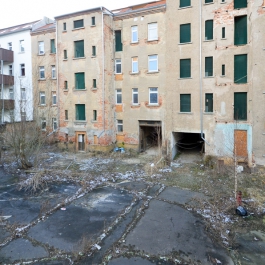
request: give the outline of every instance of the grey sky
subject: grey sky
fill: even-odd
[[[136,5],[140,3],[152,2],[154,0],[95,0],[97,1],[89,0],[12,0],[6,1],[2,0],[1,7],[0,24],[0,28],[4,28],[13,26],[29,22],[40,19],[44,16],[51,18],[60,15],[101,6],[103,6],[109,9],[115,9],[132,5]]]

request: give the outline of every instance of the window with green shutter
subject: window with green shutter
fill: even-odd
[[[220,75],[225,76],[225,65],[223,63],[222,68],[222,74]]]
[[[75,89],[85,89],[85,73],[75,73]]]
[[[190,112],[191,110],[191,95],[189,94],[180,94],[180,112]]]
[[[191,2],[190,0],[180,0],[179,8],[180,6],[180,8],[190,6],[191,5],[190,1]]]
[[[85,57],[84,56],[84,40],[80,40],[82,41],[76,41],[74,42],[75,50],[75,58]]]
[[[234,9],[239,8],[243,8],[247,7],[247,0],[234,0]]]
[[[213,57],[205,57],[205,77],[209,76],[213,76]]]
[[[186,43],[191,42],[191,24],[184,24],[180,25],[180,43]]]
[[[213,94],[211,93],[206,93],[205,96],[205,112],[213,112]]]
[[[123,49],[122,45],[121,30],[117,30],[119,31],[115,31],[115,51],[122,51],[122,47]]]
[[[56,39],[51,39],[50,41],[51,49],[51,53],[56,53],[55,40]]]
[[[78,28],[84,27],[84,23],[83,19],[79,20],[74,21],[74,27],[75,29]]]
[[[247,120],[247,92],[238,92],[234,93],[234,119],[237,120]]]
[[[238,84],[247,83],[247,54],[243,54],[241,55],[235,55],[234,58],[234,83]]]
[[[85,111],[85,104],[77,104],[75,105],[76,109],[76,120],[80,120],[78,121],[82,120],[84,121],[86,120]]]
[[[234,44],[237,45],[242,45],[247,44],[247,16],[239,16],[234,18]]]
[[[214,1],[212,0],[205,0],[205,3],[212,3]]]
[[[191,77],[191,59],[180,59],[180,78],[187,78]]]
[[[209,20],[205,21],[205,40],[212,40],[213,38],[213,20]]]

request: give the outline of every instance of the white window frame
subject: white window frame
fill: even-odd
[[[26,112],[25,111],[21,111],[21,121],[26,121]]]
[[[131,29],[131,43],[138,43],[138,26],[132,26]]]
[[[26,89],[25,88],[21,88],[21,100],[26,100]]]
[[[148,26],[148,41],[158,40],[158,31],[157,22],[153,22],[155,23],[149,23]]]
[[[52,118],[52,125],[53,131],[56,131],[58,127],[57,118]]]
[[[122,74],[122,68],[121,59],[115,59],[115,74]],[[120,64],[120,71],[117,71],[117,69]]]
[[[12,42],[8,42],[8,50],[12,50]]]
[[[19,43],[19,49],[21,53],[24,52],[25,52],[25,41],[24,40],[20,40]]]
[[[132,73],[138,73],[139,72],[138,65],[138,57],[132,57]]]
[[[46,131],[46,124],[47,126],[46,122],[46,118],[41,118],[41,129],[42,131]]]
[[[26,75],[25,70],[25,64],[23,63],[24,64],[20,64],[20,76],[25,76]],[[24,75],[23,73],[24,70]]]
[[[117,120],[117,131],[118,133],[122,133],[123,131],[123,120]]]
[[[39,41],[38,44],[38,53],[39,55],[43,55],[45,53],[44,48],[44,41]]]
[[[13,76],[13,65],[9,65],[9,75]]]
[[[132,105],[138,105],[139,103],[139,99],[138,88],[133,88],[132,91]],[[137,102],[134,101],[134,95],[137,95]]]
[[[52,94],[52,105],[56,105],[57,103],[57,95],[55,91],[53,91]]]
[[[149,90],[149,105],[158,105],[158,88],[156,87],[150,87]],[[157,98],[156,102],[151,102],[151,95],[154,95],[152,94],[156,94],[156,98]]]
[[[148,58],[148,72],[158,72],[158,55],[149,55]],[[151,67],[153,63],[157,63],[156,64],[155,66],[157,67],[154,67],[154,69],[151,68],[153,67]]]
[[[39,93],[40,99],[40,104],[41,106],[45,106],[46,104],[46,99],[45,92],[41,92]]]
[[[45,80],[45,67],[43,66],[39,66],[39,79],[43,80],[44,78]]]
[[[118,105],[122,104],[122,89],[116,89],[116,104]],[[118,96],[120,96],[120,102],[118,102],[119,100],[118,101]]]
[[[14,89],[13,88],[9,88],[9,99],[13,99],[12,100],[14,99]]]
[[[56,69],[55,65],[50,66],[52,67],[51,72],[52,70],[52,79],[56,79]]]

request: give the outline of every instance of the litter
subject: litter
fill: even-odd
[[[61,208],[59,209],[65,211],[67,209],[65,208]]]
[[[102,247],[97,244],[96,244],[93,246],[99,250],[102,249],[100,248]]]
[[[247,210],[243,207],[242,206],[238,206],[236,209],[236,214],[240,215],[241,216],[247,216],[248,215]]]

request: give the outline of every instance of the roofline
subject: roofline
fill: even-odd
[[[31,22],[21,24],[12,26],[10,27],[4,28],[0,28],[0,31],[7,30],[12,28],[24,26],[29,24],[33,24],[32,25],[42,20],[41,19]]]
[[[34,36],[32,35],[37,35],[45,32],[48,33],[56,32],[56,27],[52,27],[54,28],[49,28],[38,30],[31,31],[31,35]]]
[[[156,0],[158,1],[144,2],[139,4],[127,6],[120,8],[112,10],[111,11],[113,12],[121,10],[126,8],[130,8],[138,6],[145,5],[153,3],[158,3],[162,1],[163,0]]]

